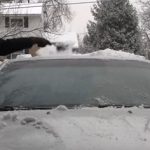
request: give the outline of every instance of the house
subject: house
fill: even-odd
[[[43,29],[44,25],[44,21],[43,16],[44,18],[43,8],[43,4],[41,3],[1,3],[0,6],[0,37],[9,38],[7,37],[24,36],[40,36],[40,30]]]
[[[41,3],[1,3],[0,6],[0,37],[3,38],[26,37],[24,36],[42,36],[41,30],[42,31],[44,27],[44,17],[43,4]],[[8,58],[15,58],[18,54],[23,53],[26,51],[24,50],[21,52],[19,52],[11,54]]]
[[[65,49],[70,49],[74,50],[78,48],[79,47],[78,42],[77,34],[75,33],[67,32],[69,33],[63,33],[62,35],[53,37],[52,36],[50,33],[44,32],[44,28],[46,25],[46,12],[44,8],[43,3],[1,3],[0,6],[0,37],[7,38],[17,37],[24,36],[42,36],[48,39],[53,42],[58,43],[57,45],[60,49],[64,48]],[[18,54],[25,53],[25,50],[24,50],[21,52],[14,53],[9,56],[9,58],[15,58]]]

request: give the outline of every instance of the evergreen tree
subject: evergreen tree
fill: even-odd
[[[110,48],[116,50],[122,50],[136,53],[140,51],[140,43],[138,25],[138,20],[135,9],[133,7],[129,2],[129,0],[98,0],[93,9],[92,8],[92,13],[94,17],[94,22],[90,21],[88,25],[87,26],[88,34],[84,37],[84,41],[83,41],[86,46],[91,46],[91,45],[95,48],[99,49],[103,49]]]

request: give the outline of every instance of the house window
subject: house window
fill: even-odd
[[[5,28],[14,27],[21,27],[28,28],[29,26],[28,16],[24,16],[23,18],[15,18],[5,17]]]
[[[17,18],[14,18],[12,19],[11,20],[11,27],[23,27],[23,19],[18,18],[20,19]]]
[[[5,27],[8,28],[9,28],[10,24],[9,23],[9,17],[5,17]]]
[[[28,28],[28,16],[25,16],[24,19],[24,28]]]

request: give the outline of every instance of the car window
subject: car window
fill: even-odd
[[[0,74],[0,105],[3,106],[11,105],[12,106],[26,106],[31,107],[46,106],[65,105],[69,106],[94,104],[96,100],[103,104],[131,105],[135,106],[143,104],[146,105],[150,105],[150,67],[148,63],[140,62],[136,61],[106,60],[81,59],[75,60],[52,60],[30,61],[15,62],[9,65],[2,70]]]

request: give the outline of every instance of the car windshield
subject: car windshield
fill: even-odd
[[[150,65],[144,62],[120,60],[109,60],[87,59],[54,59],[52,60],[36,60],[20,61],[11,63],[1,70],[0,75],[0,106],[13,106],[36,107],[41,107],[63,105],[69,106],[84,105],[95,105],[96,102],[102,105],[106,104],[113,105],[138,106],[143,104],[144,105],[150,106]]]

